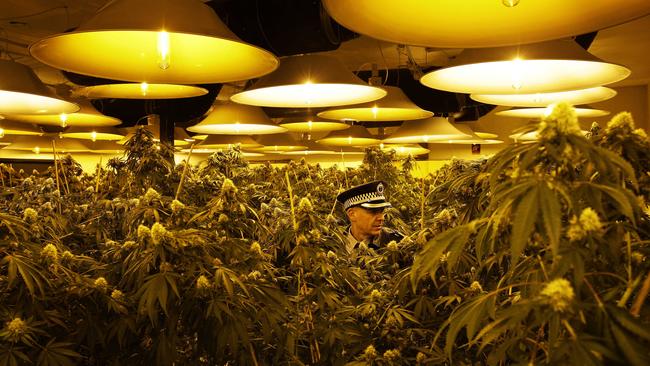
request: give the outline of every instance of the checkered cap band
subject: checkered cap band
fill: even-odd
[[[343,203],[344,211],[351,207],[357,205],[368,202],[379,201],[386,201],[384,195],[377,192],[371,192],[367,193],[364,193],[350,198]],[[383,193],[383,188],[382,191]]]

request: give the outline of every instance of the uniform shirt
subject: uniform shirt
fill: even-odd
[[[394,240],[398,242],[401,241],[404,236],[400,233],[394,230],[383,227],[379,235],[375,237],[371,237],[363,241],[368,247],[376,250]],[[359,241],[352,235],[350,226],[349,228],[348,226],[345,246],[348,254],[352,254],[356,249],[361,242]]]

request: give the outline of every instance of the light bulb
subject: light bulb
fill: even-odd
[[[380,144],[380,149],[384,149],[385,146],[383,142],[381,143]]]
[[[37,146],[33,148],[33,152],[36,154],[39,154],[40,152],[40,147]]]
[[[373,118],[377,119],[377,115],[379,110],[377,106],[376,105],[371,109],[373,116]]]
[[[520,0],[502,0],[503,5],[507,7],[513,7],[517,5],[518,5]]]
[[[427,143],[430,137],[431,136],[426,135],[424,137],[423,135],[423,140],[426,144]]]
[[[158,41],[157,46],[158,58],[157,62],[160,69],[165,70],[170,67],[170,41],[168,32],[164,31],[158,32]]]
[[[352,143],[352,136],[348,136],[348,144],[351,145]]]
[[[142,82],[140,85],[141,92],[143,96],[146,96],[148,91],[148,83],[146,82]]]
[[[0,128],[0,138],[3,138],[5,134],[5,132],[3,128]]]
[[[91,139],[94,143],[97,139],[97,133],[96,131],[92,131],[91,134]]]
[[[68,115],[65,113],[61,113],[59,116],[60,121],[61,123],[61,127],[65,128],[67,125]]]
[[[512,62],[512,85],[511,83],[512,88],[516,90],[520,90],[522,86],[523,63],[521,59],[519,58],[515,58]]]
[[[310,119],[308,122],[308,127],[309,131],[311,131],[313,126],[313,123]]]
[[[238,121],[236,122],[235,123],[235,129],[236,133],[240,133],[240,122]]]
[[[543,116],[546,117],[550,116],[554,109],[556,105],[555,103],[548,105],[545,109],[543,113]]]

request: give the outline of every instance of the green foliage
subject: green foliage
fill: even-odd
[[[588,139],[578,134],[571,108],[562,105],[540,125],[540,141],[508,147],[488,160],[451,162],[433,175],[415,179],[410,173],[417,168],[411,158],[398,162],[393,155],[369,148],[361,168],[341,170],[296,161],[280,168],[248,165],[237,150],[218,153],[199,166],[173,165],[173,149],[155,141],[149,132],[140,129],[126,146],[125,156],[96,169],[95,175],[84,174],[74,160],[65,156],[57,179],[55,170],[30,175],[0,164],[0,338],[0,365],[119,365],[123,364],[190,365],[239,364],[415,365],[434,364],[648,364],[650,309],[643,305],[642,285],[650,270],[650,217],[648,213],[648,141],[627,115],[618,116],[603,130],[593,129]],[[406,234],[404,239],[374,250],[363,246],[352,256],[345,251],[345,215],[335,206],[335,196],[347,187],[376,179],[386,180],[392,208],[386,212],[386,224]],[[187,172],[178,199],[174,199],[183,171]]]

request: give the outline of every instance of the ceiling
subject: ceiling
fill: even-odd
[[[205,2],[214,8],[239,37],[251,43],[267,43],[265,47],[280,56],[292,54],[320,51],[337,56],[353,71],[369,70],[372,64],[377,64],[379,69],[392,69],[389,75],[392,80],[404,78],[418,70],[444,66],[453,57],[459,53],[461,49],[437,49],[409,46],[401,46],[354,34],[344,29],[332,30],[322,25],[312,26],[308,17],[318,17],[314,9],[320,9],[319,1],[291,0],[214,0]],[[108,2],[108,0],[2,0],[0,5],[0,50],[18,62],[26,64],[33,68],[41,79],[61,91],[76,86],[63,73],[42,64],[29,56],[28,45],[45,36],[63,32],[74,28]],[[632,75],[617,86],[647,84],[650,80],[650,64],[648,60],[650,45],[650,15],[621,25],[599,31],[589,49],[595,55],[607,61],[625,65],[632,70]],[[467,103],[475,103],[466,98],[440,93],[423,87],[412,93],[432,93],[422,95],[423,104],[436,98],[444,101],[435,108],[460,109]],[[332,34],[342,41],[339,48]],[[401,73],[395,72],[399,68],[406,69]],[[128,108],[138,108],[131,102]],[[292,28],[285,27],[284,24],[292,24]],[[233,85],[222,90],[232,90]],[[257,14],[250,14],[256,8]],[[270,33],[272,40],[266,39]],[[427,105],[419,105],[426,109]],[[296,8],[296,14],[291,13]]]

